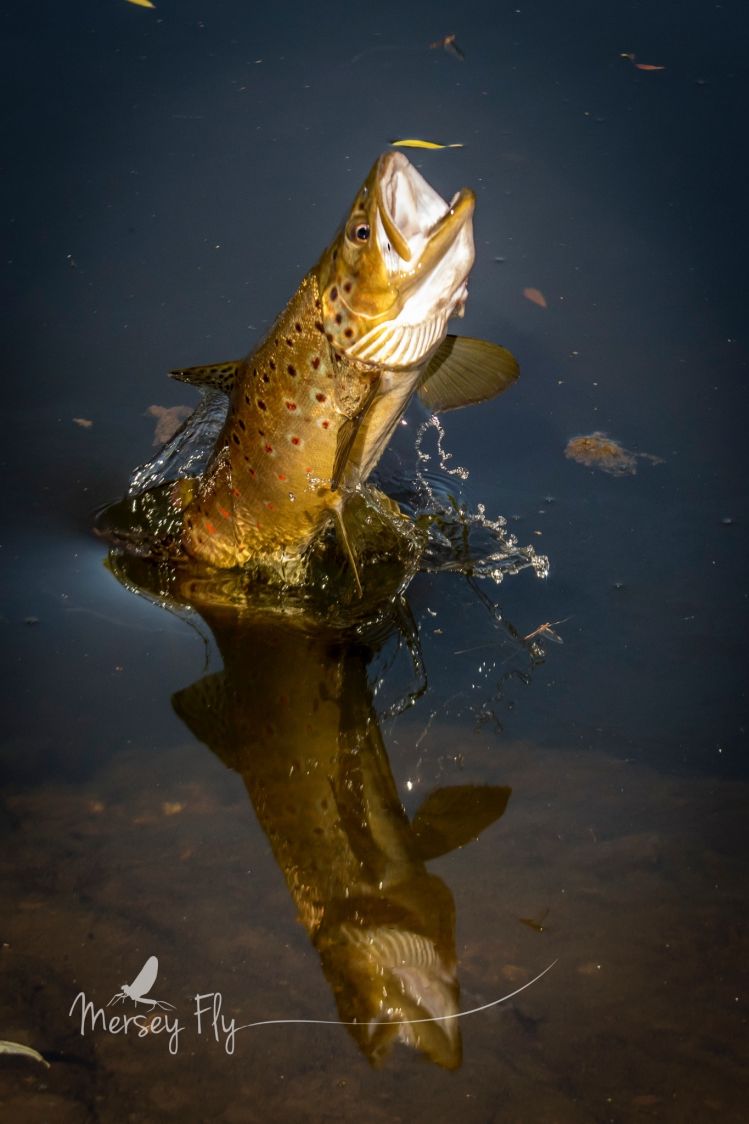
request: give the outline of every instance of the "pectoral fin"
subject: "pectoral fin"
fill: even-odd
[[[421,859],[427,861],[447,853],[474,840],[487,827],[501,817],[505,810],[512,791],[509,787],[481,785],[451,786],[436,790],[427,797],[414,816],[411,825]]]
[[[420,400],[431,412],[436,413],[485,401],[503,392],[517,379],[519,372],[517,361],[507,349],[484,340],[448,335],[427,366],[418,393]]]
[[[201,387],[206,387],[223,392],[228,398],[231,394],[234,386],[238,371],[244,360],[233,360],[221,363],[190,367],[185,369],[176,369],[169,372],[170,376],[180,381]]]
[[[361,425],[378,391],[380,382],[379,376],[373,380],[353,417],[349,418],[340,426],[331,480],[331,490],[337,490],[351,453],[355,441]]]

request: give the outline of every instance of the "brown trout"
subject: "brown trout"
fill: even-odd
[[[350,501],[374,469],[408,403],[416,391],[433,412],[485,400],[505,390],[518,376],[517,364],[510,352],[494,344],[446,335],[449,316],[462,315],[474,253],[472,226],[475,195],[464,188],[447,204],[401,153],[389,152],[377,159],[338,235],[301,284],[263,342],[246,359],[174,371],[181,380],[224,391],[230,399],[228,415],[202,477],[180,481],[175,502],[182,508],[179,550],[185,555],[219,568],[266,566],[291,581],[310,542],[333,520],[358,585],[353,537],[347,530]]]

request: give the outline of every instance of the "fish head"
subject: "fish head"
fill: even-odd
[[[474,260],[472,221],[476,195],[466,187],[457,192],[449,204],[429,184],[401,152],[387,152],[379,157],[357,195],[344,225],[318,264],[318,279],[325,331],[334,349],[361,364],[397,370],[422,366],[445,337],[449,316],[461,314],[467,295],[467,279]]]

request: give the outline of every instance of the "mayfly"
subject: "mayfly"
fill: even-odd
[[[131,984],[122,984],[122,990],[113,996],[107,1005],[129,998],[134,1002],[155,1008],[164,1009],[174,1009],[174,1005],[148,997],[146,993],[150,991],[155,982],[158,971],[158,960],[156,956],[150,956]]]

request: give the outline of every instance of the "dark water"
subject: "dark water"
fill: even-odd
[[[35,1046],[52,1064],[3,1056],[0,1081],[4,1118],[15,1121],[450,1120],[520,1122],[745,1120],[746,1108],[742,874],[746,857],[746,429],[745,126],[747,13],[736,3],[462,5],[286,6],[273,12],[240,2],[159,4],[156,11],[110,2],[4,7],[4,236],[5,384],[3,557],[3,974],[0,1038]],[[254,806],[264,763],[229,758],[226,742],[171,697],[225,666],[243,683],[267,636],[219,653],[209,631],[130,594],[103,568],[104,546],[90,535],[93,509],[120,495],[131,467],[151,454],[150,405],[192,404],[192,392],[163,378],[169,367],[241,355],[257,340],[331,236],[374,157],[397,135],[464,143],[464,149],[412,155],[426,176],[447,196],[464,183],[477,189],[476,261],[463,331],[506,343],[521,359],[522,379],[503,399],[444,419],[451,462],[471,471],[462,493],[551,558],[546,582],[527,571],[483,589],[522,638],[547,621],[563,639],[535,659],[458,574],[419,575],[408,591],[430,687],[413,708],[371,724],[409,817],[432,792],[452,786],[513,789],[504,813],[427,868],[452,896],[461,1011],[491,1003],[557,963],[545,977],[507,1003],[461,1019],[462,1064],[451,1072],[400,1045],[375,1069],[344,1027],[288,1024],[242,1030],[233,1053],[194,1026],[194,995],[221,992],[227,1020],[340,1019],[333,992]],[[166,1036],[81,1032],[69,1008],[80,990],[101,1006],[155,954],[160,963],[152,995],[173,1003],[186,1026],[172,1055]],[[612,476],[564,457],[568,439],[598,430],[640,454],[635,475]],[[414,685],[402,652],[385,678],[380,712]],[[427,44],[454,31],[466,61]],[[367,706],[359,664],[337,653]],[[262,681],[243,712],[258,723],[264,693]],[[545,294],[546,309],[522,296],[531,286]],[[640,71],[621,52],[665,70]]]

